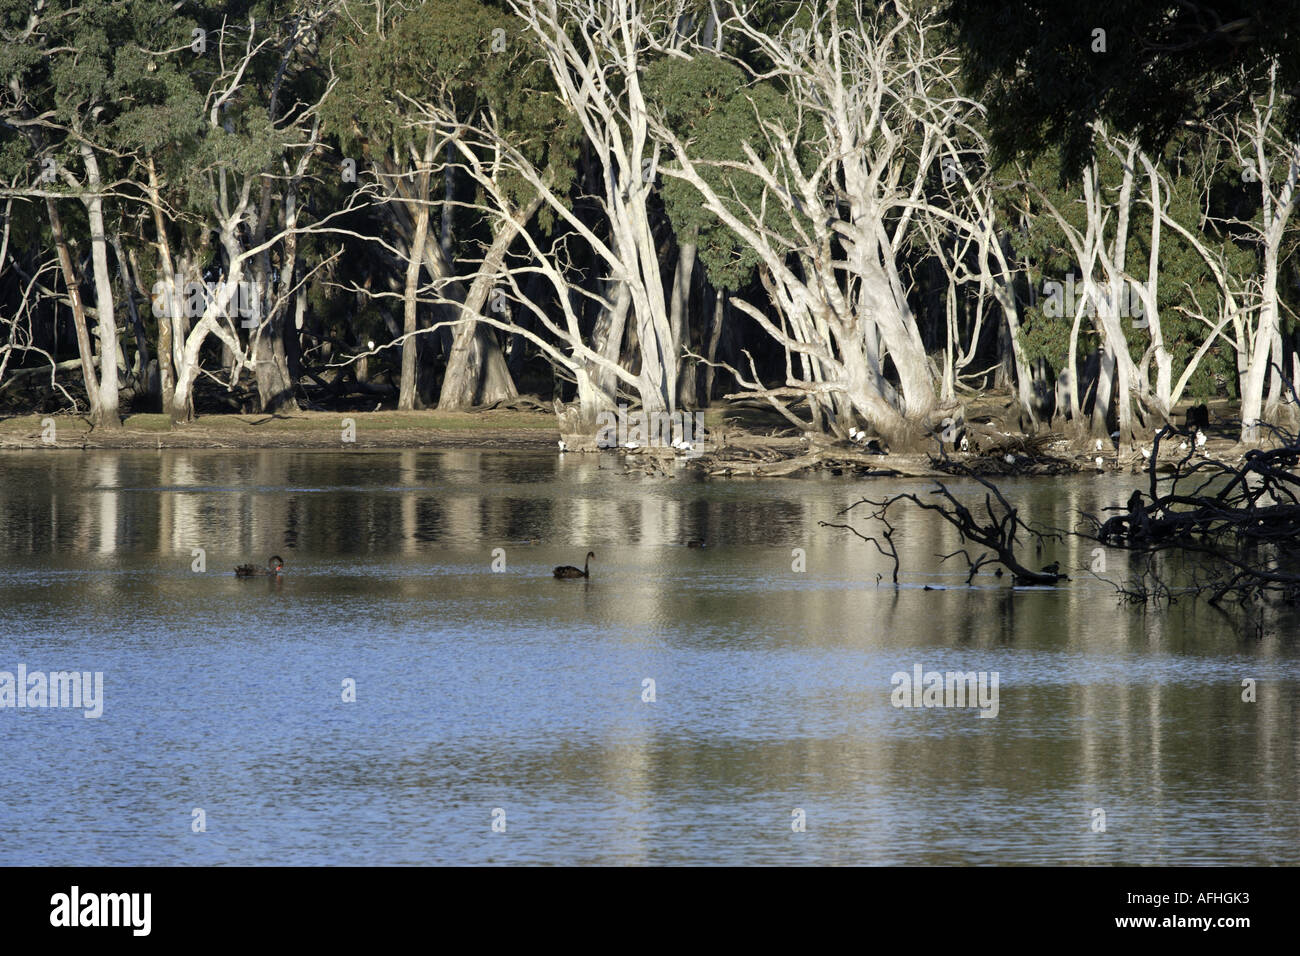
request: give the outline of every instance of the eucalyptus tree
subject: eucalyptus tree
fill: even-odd
[[[285,134],[285,147],[261,177],[258,207],[250,229],[249,243],[262,251],[251,260],[254,286],[252,301],[262,307],[254,319],[250,350],[262,411],[296,410],[295,385],[289,369],[288,344],[297,345],[296,334],[287,334],[286,320],[291,302],[302,302],[298,292],[312,271],[304,271],[298,255],[299,224],[302,214],[300,195],[306,175],[321,145],[318,105],[331,89],[330,80],[314,67],[327,23],[335,16],[336,0],[298,0],[270,24],[275,35],[274,54],[258,62],[264,72],[258,84],[265,92],[267,116],[272,128]],[[280,243],[266,241],[277,230],[284,237]]]
[[[402,348],[398,408],[410,410],[416,406],[418,294],[429,234],[433,169],[440,148],[433,129],[418,122],[407,91],[419,92],[428,84],[436,85],[442,80],[433,66],[436,43],[425,34],[441,29],[443,18],[416,15],[403,6],[361,2],[344,4],[331,37],[328,55],[338,82],[338,96],[325,109],[327,128],[342,141],[348,175],[355,178],[358,160],[372,159],[376,185],[391,218],[401,224],[404,239]]]
[[[438,407],[456,409],[515,397],[516,390],[494,332],[479,320],[509,245],[541,205],[523,197],[517,210],[499,221],[482,216],[462,198],[460,153],[451,140],[459,126],[485,117],[507,126],[526,154],[540,161],[554,150],[555,126],[563,110],[546,88],[546,74],[533,63],[536,54],[520,24],[510,13],[476,0],[425,0],[401,7],[365,2],[344,4],[329,54],[339,83],[325,115],[346,151],[366,157],[387,214],[384,224],[405,239],[403,298],[403,359],[399,408],[415,404],[415,360],[422,273],[427,272],[443,318],[436,326],[453,328]],[[442,180],[441,198],[435,198],[434,183]]]
[[[1222,139],[1234,172],[1256,190],[1255,220],[1232,215],[1216,226],[1209,175],[1200,178],[1207,188],[1196,224],[1163,215],[1159,218],[1201,256],[1218,290],[1219,315],[1200,314],[1210,331],[1195,356],[1224,341],[1236,351],[1242,407],[1242,441],[1261,440],[1261,423],[1276,421],[1288,404],[1282,377],[1300,374],[1300,362],[1285,349],[1280,320],[1278,251],[1286,245],[1294,196],[1295,148],[1300,139],[1300,56],[1296,35],[1300,6],[1294,0],[1268,5],[1222,2],[1169,4],[1154,0],[1103,8],[1044,0],[1019,0],[994,6],[971,0],[950,0],[944,12],[954,22],[970,80],[987,99],[994,143],[1002,157],[1032,156],[1059,149],[1064,176],[1080,174],[1105,147],[1092,132],[1097,122],[1135,142],[1144,156],[1157,156],[1193,126],[1209,140]],[[1252,235],[1259,257],[1257,275],[1233,267],[1237,256],[1215,235],[1221,230]],[[1175,400],[1180,387],[1175,383],[1168,394]]]
[[[447,202],[443,208],[443,235],[449,237],[454,213],[461,209],[470,220],[462,229],[461,249],[477,249],[477,255],[461,252],[458,282],[445,283],[438,293],[441,300],[451,291],[460,322],[449,353],[438,402],[439,409],[456,410],[515,397],[516,390],[492,326],[481,321],[485,304],[498,316],[508,307],[498,281],[510,251],[530,224],[544,232],[556,222],[555,211],[545,206],[544,196],[509,168],[497,151],[477,153],[454,133],[464,126],[442,127],[454,135],[447,148]],[[562,194],[573,180],[579,151],[572,117],[556,92],[529,27],[507,12],[476,2],[471,16],[459,13],[453,18],[460,31],[449,39],[464,52],[454,74],[457,84],[432,115],[444,120],[450,116],[463,125],[481,120],[494,127],[509,129],[516,154],[541,170],[549,189]],[[480,217],[473,202],[456,201],[455,186],[462,175],[471,190],[485,168],[490,170],[502,216]]]
[[[693,154],[712,163],[744,161],[743,143],[763,144],[763,121],[794,121],[789,100],[771,83],[752,84],[743,69],[717,55],[717,48],[706,45],[688,57],[672,56],[659,59],[645,69],[645,85],[652,112],[679,137],[691,141]],[[670,301],[673,337],[684,349],[688,332],[690,275],[697,261],[717,296],[709,339],[715,352],[724,299],[751,283],[762,260],[732,229],[701,205],[696,189],[678,177],[662,176],[660,189],[665,212],[671,223],[679,250]],[[762,183],[754,177],[733,175],[720,165],[702,165],[701,174],[737,208],[756,208],[761,201]],[[759,389],[779,413],[789,414],[775,391]],[[816,374],[807,354],[798,354],[793,359],[799,362],[805,378]],[[757,371],[731,370],[743,380],[758,379]],[[694,358],[715,366],[715,353]],[[767,210],[770,220],[779,214],[774,204]],[[820,405],[812,404],[813,416],[819,415]],[[787,363],[793,358],[786,349]]]
[[[1024,307],[1024,340],[1030,359],[1045,359],[1058,371],[1056,413],[1074,423],[1066,429],[1104,437],[1118,425],[1125,446],[1166,422],[1189,391],[1204,400],[1225,385],[1230,395],[1246,376],[1245,343],[1250,326],[1249,289],[1255,269],[1253,254],[1223,218],[1223,196],[1241,192],[1224,166],[1222,137],[1190,128],[1171,140],[1163,154],[1148,154],[1136,141],[1097,124],[1093,131],[1097,146],[1078,177],[1065,176],[1060,150],[1047,150],[1006,178],[1017,180],[1007,207],[1023,226],[1010,236],[1031,290]],[[1091,352],[1088,375],[1079,373],[1084,354]]]
[[[620,355],[626,317],[630,314],[636,343],[635,390],[645,413],[675,410],[677,401],[678,348],[664,287],[663,270],[654,232],[654,193],[660,148],[651,133],[642,70],[659,57],[676,54],[684,44],[678,25],[689,9],[684,0],[510,0],[511,9],[520,17],[541,53],[552,83],[585,140],[586,153],[598,178],[599,193],[589,197],[605,220],[601,233],[575,215],[566,194],[548,182],[546,173],[531,162],[517,169],[541,195],[548,211],[568,226],[606,271],[626,306],[617,299],[602,305],[602,319],[593,335],[594,349],[605,359],[598,368],[586,370],[578,377],[579,402],[585,416],[615,399],[609,377]],[[562,273],[552,261],[544,271],[553,281]],[[564,299],[572,289],[555,289]]]
[[[183,246],[199,231],[196,223],[182,219],[186,182],[196,146],[203,132],[204,98],[196,68],[196,21],[175,15],[170,2],[142,2],[134,4],[129,21],[135,36],[121,46],[120,59],[133,67],[120,77],[118,109],[113,131],[116,148],[124,157],[123,175],[131,181],[132,206],[141,207],[145,220],[134,233],[122,237],[135,276],[150,293],[150,312],[156,323],[154,354],[158,362],[160,399],[162,410],[170,412],[175,395],[176,369],[182,360],[182,346],[188,329],[184,310],[161,307],[182,300],[187,273],[194,272],[188,260],[178,264],[177,242]]]
[[[935,184],[943,182],[943,164],[960,153],[963,137],[977,137],[978,105],[960,92],[955,57],[937,42],[931,23],[899,4],[874,12],[863,2],[806,4],[800,18],[777,28],[762,23],[753,7],[733,7],[721,25],[725,36],[742,38],[758,55],[737,63],[755,83],[775,83],[789,99],[791,120],[762,118],[762,139],[741,144],[743,161],[719,161],[702,156],[665,121],[655,130],[670,146],[674,162],[661,166],[662,175],[691,184],[706,209],[733,231],[760,259],[760,273],[780,319],[775,323],[759,306],[739,300],[734,304],[786,350],[807,358],[812,375],[789,374],[784,390],[821,405],[835,434],[845,434],[860,420],[899,447],[922,440],[941,414],[935,372],[909,301],[901,261],[917,218],[938,215],[967,230],[973,226],[932,197]],[[711,183],[705,173],[711,167],[757,181],[758,202],[746,202],[723,182]]]
[[[5,88],[0,108],[6,126],[25,134],[32,168],[41,170],[24,195],[43,198],[75,326],[84,380],[93,419],[102,428],[119,428],[119,353],[115,298],[110,273],[110,240],[106,233],[105,205],[118,188],[110,170],[113,158],[111,135],[121,71],[129,72],[140,64],[118,44],[132,32],[122,24],[118,5],[105,0],[89,0],[70,9],[41,2],[4,9],[0,69],[5,75]],[[66,199],[80,201],[90,253],[90,276],[81,275],[69,249],[71,240],[65,229]],[[91,313],[82,297],[83,282],[92,290],[98,349],[92,347],[85,318]]]
[[[83,374],[97,421],[117,423],[118,365],[117,307],[124,305],[136,328],[137,365],[143,372],[149,347],[136,295],[152,285],[161,396],[164,408],[180,421],[193,415],[191,389],[200,372],[207,335],[217,333],[233,357],[243,354],[239,331],[229,314],[231,301],[250,298],[241,267],[245,248],[258,246],[263,257],[292,227],[269,239],[267,221],[272,212],[269,171],[303,140],[303,128],[310,125],[310,109],[301,109],[287,122],[253,120],[266,78],[272,115],[288,65],[284,55],[266,69],[272,37],[250,16],[246,31],[227,20],[225,5],[199,6],[179,13],[171,3],[143,0],[127,8],[102,0],[62,9],[39,3],[17,35],[5,33],[8,73],[5,119],[29,133],[34,161],[41,162],[41,195],[47,204],[52,244],[58,254],[82,354]],[[87,218],[69,223],[74,232],[89,235],[93,313],[99,325],[99,376],[94,373],[77,264],[69,249],[80,236],[66,234],[62,197],[80,197]],[[224,275],[230,298],[212,297],[198,280],[212,235],[217,235],[227,262],[210,270]],[[252,323],[255,358],[261,359],[266,318],[244,309]],[[124,296],[116,303],[110,276],[110,261],[115,258]],[[257,361],[258,384],[265,396],[264,370],[274,362]],[[245,186],[261,201],[252,207],[241,200]],[[299,151],[292,158],[300,176],[307,153]],[[281,394],[291,387],[281,374],[278,384]]]
[[[177,261],[163,268],[164,273],[187,280],[183,289],[169,288],[163,308],[176,321],[173,327],[176,384],[168,411],[174,422],[193,418],[192,389],[202,369],[204,347],[211,336],[224,344],[228,356],[227,385],[233,386],[242,370],[252,364],[257,349],[250,350],[241,339],[240,327],[254,330],[253,343],[284,304],[272,303],[268,312],[259,300],[258,259],[275,248],[282,262],[276,295],[285,300],[294,292],[294,238],[306,228],[298,223],[294,192],[319,144],[319,104],[301,102],[289,118],[272,119],[257,83],[259,59],[272,54],[285,34],[251,16],[241,24],[223,19],[202,31],[205,58],[194,75],[205,87],[198,132],[173,185],[176,214],[172,223],[158,215],[160,236],[174,225],[187,242]],[[282,178],[288,189],[278,195],[284,212],[270,228],[263,184],[274,169],[287,165]],[[213,257],[201,283],[194,272],[205,256]],[[209,237],[216,237],[216,250],[208,251]]]
[[[1153,204],[1159,206],[1159,176],[1135,143],[1106,141],[1116,160],[1118,182],[1109,196],[1096,157],[1082,171],[1082,225],[1076,225],[1040,190],[1041,199],[1069,246],[1079,274],[1067,359],[1069,408],[1077,424],[1080,407],[1079,376],[1075,365],[1080,324],[1084,317],[1091,317],[1102,346],[1090,430],[1100,438],[1111,433],[1108,416],[1113,393],[1117,409],[1119,440],[1122,447],[1130,447],[1139,426],[1134,420],[1133,396],[1150,400],[1150,388],[1138,370],[1123,321],[1131,318],[1150,330],[1157,346],[1161,385],[1150,412],[1167,417],[1171,360],[1164,348],[1154,286],[1158,278],[1161,215],[1150,216],[1149,284],[1137,285],[1127,271],[1130,233],[1136,203],[1135,188],[1139,171],[1138,156],[1147,164],[1151,178]],[[1098,136],[1105,139],[1105,131],[1098,128]],[[1059,296],[1062,284],[1054,283]]]
[[[479,271],[474,282],[486,277],[494,281],[493,298],[510,308],[489,310],[475,321],[509,332],[532,344],[538,352],[576,386],[576,420],[561,423],[574,433],[594,434],[598,414],[613,407],[617,387],[644,397],[647,380],[620,358],[621,329],[607,355],[608,341],[584,321],[583,301],[591,297],[607,312],[617,310],[619,304],[588,290],[578,277],[578,261],[588,255],[607,265],[617,259],[611,245],[605,242],[599,223],[588,222],[566,199],[569,190],[559,188],[555,165],[539,168],[513,142],[507,131],[484,118],[471,127],[444,113],[443,124],[450,131],[464,177],[477,187],[478,197],[471,206],[488,221],[500,223],[496,230],[518,229],[521,248],[497,273]],[[538,220],[551,219],[550,228],[520,229],[531,209],[537,209]],[[497,260],[490,250],[484,264]],[[666,402],[665,394],[653,393]]]
[[[1300,380],[1300,359],[1294,355],[1288,364],[1283,342],[1280,289],[1281,253],[1288,230],[1296,228],[1292,218],[1300,185],[1300,128],[1287,133],[1283,126],[1283,117],[1293,110],[1300,93],[1279,88],[1277,63],[1267,66],[1268,80],[1263,92],[1252,98],[1249,107],[1213,127],[1217,133],[1227,139],[1235,165],[1246,182],[1258,189],[1258,214],[1249,221],[1236,220],[1228,224],[1249,231],[1259,256],[1259,273],[1251,290],[1256,318],[1249,333],[1249,359],[1241,391],[1242,442],[1256,443],[1266,436],[1265,422],[1277,422],[1285,407],[1293,425],[1298,411],[1283,386],[1283,377]],[[1265,383],[1272,381],[1265,401]]]

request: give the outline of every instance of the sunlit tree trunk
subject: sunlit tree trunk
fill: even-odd
[[[98,378],[96,373],[94,355],[87,328],[85,309],[80,293],[79,281],[76,275],[63,231],[61,218],[54,200],[47,197],[46,207],[51,227],[52,236],[70,304],[85,386],[92,414],[100,408]]]
[[[501,350],[491,330],[477,321],[487,302],[510,246],[517,238],[519,230],[534,216],[541,205],[541,196],[536,196],[528,204],[499,226],[479,272],[470,286],[463,304],[462,317],[469,319],[457,329],[437,406],[443,410],[459,410],[482,404],[515,398],[518,394]],[[503,296],[496,301],[504,305],[507,301]]]
[[[96,314],[99,344],[99,364],[98,402],[93,412],[94,419],[100,427],[115,429],[122,427],[119,415],[118,350],[115,305],[108,265],[108,243],[105,232],[101,191],[103,186],[97,159],[92,148],[83,142],[80,148],[86,171],[86,186],[90,192],[85,201],[90,231],[91,258],[96,296]]]

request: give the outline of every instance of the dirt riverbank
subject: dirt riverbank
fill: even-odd
[[[0,450],[119,449],[324,449],[463,448],[558,451],[560,435],[554,414],[544,411],[500,409],[465,413],[431,411],[299,412],[287,415],[213,414],[174,428],[161,414],[131,414],[117,430],[95,428],[86,418],[70,415],[22,415],[0,418]],[[976,440],[969,454],[950,449],[945,460],[937,445],[930,454],[875,454],[872,447],[809,433],[800,435],[737,411],[716,409],[705,414],[709,436],[705,454],[685,454],[674,449],[644,447],[601,452],[602,456],[617,456],[628,474],[667,475],[701,474],[712,477],[793,477],[817,474],[858,477],[938,477],[953,472],[952,462],[990,477],[1056,475],[1079,471],[1141,471],[1145,464],[1140,448],[1124,455],[1108,444],[1100,452],[1089,443],[1074,444],[1055,434],[1026,437],[1000,430],[1000,422],[972,426],[970,436]],[[1233,461],[1247,450],[1236,442],[1235,428],[1220,419],[1200,454]],[[1161,445],[1162,462],[1184,456],[1181,437]]]
[[[165,414],[138,414],[127,417],[119,430],[96,428],[85,418],[67,415],[23,415],[0,419],[0,449],[104,449],[229,448],[236,449],[301,448],[325,449],[430,447],[555,448],[558,437],[554,414],[528,411],[493,411],[466,413],[428,411],[382,412],[300,412],[287,415],[205,415],[190,423],[173,427]]]

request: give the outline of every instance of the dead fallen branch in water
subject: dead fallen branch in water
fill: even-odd
[[[1174,592],[1206,596],[1213,607],[1228,597],[1242,603],[1271,599],[1293,604],[1300,596],[1300,477],[1295,473],[1300,460],[1300,435],[1282,427],[1259,423],[1277,442],[1272,448],[1251,448],[1235,463],[1205,457],[1195,447],[1205,441],[1196,429],[1165,426],[1156,434],[1144,468],[1148,480],[1146,497],[1136,488],[1125,505],[1106,509],[1116,513],[1105,519],[1084,513],[1089,528],[1080,535],[1098,543],[1147,555],[1146,569],[1139,580],[1125,589],[1126,594],[1169,600]],[[1176,590],[1165,583],[1156,562],[1156,557],[1182,561],[1188,572],[1188,583]],[[1183,437],[1181,457],[1159,462],[1161,442],[1176,436]],[[1276,367],[1294,403],[1300,402],[1293,383]]]
[[[1272,597],[1289,603],[1300,599],[1300,477],[1294,472],[1300,460],[1300,436],[1275,426],[1266,426],[1281,442],[1274,448],[1249,450],[1237,464],[1203,458],[1195,459],[1191,450],[1162,477],[1157,468],[1159,444],[1178,431],[1168,426],[1156,435],[1146,471],[1148,478],[1147,496],[1135,489],[1125,505],[1106,509],[1117,513],[1105,519],[1084,513],[1088,527],[1081,536],[1108,546],[1154,555],[1167,554],[1196,558],[1197,563],[1185,592],[1208,595],[1211,605],[1231,596],[1242,601]],[[1147,576],[1155,574],[1149,561]]]
[[[864,534],[850,524],[821,522],[822,526],[847,530],[876,547],[879,552],[893,560],[893,581],[897,584],[900,563],[894,536],[897,530],[889,516],[890,509],[904,502],[935,513],[957,530],[963,544],[973,543],[991,552],[974,558],[963,549],[942,557],[964,556],[968,565],[968,583],[982,566],[995,562],[1012,572],[1014,583],[1022,585],[1050,585],[1069,578],[1060,572],[1058,563],[1034,571],[1025,566],[1017,555],[1023,535],[1039,544],[1048,539],[1061,539],[1060,533],[1040,530],[1028,525],[992,482],[953,461],[954,473],[977,482],[986,489],[982,517],[978,517],[940,480],[931,492],[939,501],[925,501],[912,492],[901,493],[882,500],[861,499],[839,513],[848,514],[863,504],[875,508],[866,518],[883,525],[883,543],[873,535]]]

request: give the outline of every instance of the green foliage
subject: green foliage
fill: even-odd
[[[426,0],[407,6],[384,6],[378,26],[372,2],[345,3],[327,52],[340,80],[322,110],[327,123],[347,154],[367,156],[386,151],[404,164],[412,151],[422,149],[427,128],[420,106],[427,104],[451,111],[463,122],[481,121],[487,115],[511,134],[511,144],[539,168],[551,164],[561,191],[571,179],[576,150],[566,111],[556,96],[528,32],[517,18],[496,6],[476,0]],[[504,184],[516,198],[523,198],[528,188],[522,181]]]
[[[667,57],[646,68],[644,81],[648,100],[661,111],[668,126],[685,145],[709,186],[737,213],[743,206],[757,211],[763,202],[763,184],[751,174],[710,164],[721,162],[745,162],[742,144],[748,144],[763,161],[769,157],[763,123],[778,123],[792,130],[796,121],[788,101],[772,85],[750,82],[741,68],[717,57],[701,55],[689,60]],[[681,243],[697,242],[699,258],[715,286],[734,291],[751,279],[759,259],[730,229],[703,208],[696,188],[681,180],[665,176],[663,186],[664,206]],[[770,217],[783,214],[775,200],[767,199]]]
[[[1028,228],[1013,235],[1014,248],[1023,259],[1038,301],[1025,304],[1022,341],[1029,359],[1046,358],[1055,369],[1065,368],[1074,314],[1066,308],[1060,316],[1051,314],[1044,293],[1045,282],[1065,283],[1072,274],[1078,299],[1084,274],[1059,226],[1032,189],[1022,188],[1006,196],[1004,218],[1015,223],[1026,212]],[[1173,359],[1173,377],[1178,379],[1210,330],[1197,314],[1217,323],[1222,317],[1222,304],[1216,281],[1198,252],[1167,226],[1161,230],[1160,267],[1157,302],[1165,344]],[[1078,183],[1062,185],[1060,149],[1041,153],[1022,173],[1078,231],[1087,226]],[[1164,196],[1173,219],[1194,227],[1199,223],[1201,195],[1191,171],[1183,165],[1195,145],[1185,137],[1169,146],[1160,164],[1173,186],[1173,194]],[[1136,175],[1125,259],[1129,273],[1145,282],[1151,242],[1151,211],[1141,200],[1148,186],[1144,169]],[[1228,382],[1235,389],[1235,352],[1223,339],[1209,350],[1189,381],[1190,395],[1202,398],[1218,393],[1218,383]],[[1207,229],[1201,230],[1201,239],[1215,253],[1225,257],[1232,275],[1251,275],[1256,269],[1255,250],[1239,238]],[[1122,173],[1118,159],[1108,151],[1097,153],[1098,185],[1108,203],[1116,198]],[[1150,343],[1149,331],[1129,317],[1121,321],[1132,358],[1139,363]],[[1087,315],[1080,324],[1078,361],[1100,343]],[[1107,239],[1113,238],[1115,213],[1107,221]]]
[[[29,0],[0,0],[0,186],[20,191],[36,183],[42,158],[55,158],[75,181],[85,174],[79,145],[91,143],[112,193],[105,205],[109,227],[138,258],[145,287],[156,277],[152,219],[143,202],[146,163],[157,168],[176,253],[203,264],[211,253],[211,206],[222,190],[274,181],[302,145],[301,114],[318,102],[325,135],[348,156],[409,169],[411,148],[424,146],[424,106],[435,106],[471,126],[491,126],[566,195],[597,234],[607,226],[573,183],[593,179],[575,115],[558,95],[534,38],[503,0],[186,0],[85,0],[45,3],[37,31],[24,36],[35,5]],[[1297,132],[1300,0],[1259,11],[1243,3],[1211,3],[1228,34],[1206,38],[1195,13],[1206,5],[1102,2],[1101,6],[1018,0],[997,7],[972,0],[950,0],[951,21],[926,39],[937,50],[950,35],[963,44],[968,72],[958,81],[989,106],[990,132],[1005,163],[987,174],[1004,185],[999,220],[1010,225],[1009,251],[1039,295],[1034,303],[1021,287],[1025,354],[1064,367],[1073,315],[1049,315],[1042,299],[1043,282],[1083,278],[1074,253],[1040,199],[1043,194],[1079,229],[1085,227],[1077,173],[1094,155],[1091,120],[1139,134],[1171,183],[1170,214],[1222,256],[1237,288],[1248,290],[1261,271],[1257,239],[1241,223],[1259,222],[1259,186],[1244,180],[1237,160],[1191,124],[1258,91],[1261,64],[1276,58],[1289,130]],[[651,109],[684,141],[702,176],[733,211],[765,207],[770,229],[789,235],[787,212],[754,175],[726,165],[745,162],[744,143],[773,167],[765,124],[784,126],[799,145],[804,168],[825,157],[822,128],[801,128],[780,80],[754,81],[769,64],[730,35],[724,55],[648,59],[640,78]],[[345,343],[386,338],[392,299],[359,297],[354,288],[386,291],[393,257],[365,237],[375,222],[359,211],[336,222],[359,236],[303,235],[297,247],[300,274],[343,252],[307,285],[308,313],[323,337]],[[757,257],[681,179],[662,175],[650,225],[656,236],[697,245],[699,261],[714,287],[752,294]],[[1197,252],[1168,227],[1162,233],[1158,306],[1176,380],[1201,344],[1222,310],[1217,283]],[[18,195],[11,210],[9,255],[28,275],[49,258],[50,234],[43,200]],[[346,205],[354,186],[340,183],[334,155],[311,168],[299,194],[303,220]],[[943,300],[929,245],[912,229],[897,256],[917,299]],[[1214,344],[1190,383],[1190,397],[1202,398],[1236,389],[1236,355],[1227,340]],[[1294,335],[1300,302],[1300,217],[1294,217],[1281,249],[1283,328]],[[811,4],[763,0],[749,14],[772,33],[809,26]],[[210,90],[244,53],[253,17],[261,48],[212,123]],[[1129,272],[1146,276],[1152,213],[1140,200],[1133,206],[1127,253]],[[492,221],[461,208],[453,234],[467,262],[479,253]],[[84,259],[88,225],[81,202],[58,202],[74,255]],[[905,119],[895,124],[902,181],[909,182],[917,164],[915,133]],[[1113,154],[1096,152],[1100,190],[1113,202],[1122,172]],[[0,312],[19,300],[19,272],[0,262]],[[1150,343],[1148,332],[1127,318],[1122,323],[1132,357],[1140,362]],[[310,16],[319,30],[304,47],[289,42],[302,16]],[[683,30],[701,30],[711,4],[693,0]],[[581,273],[591,253],[574,240],[566,267]],[[1079,359],[1098,344],[1090,319],[1081,323]],[[522,179],[505,179],[506,194],[522,202],[533,188]],[[937,170],[924,198],[940,205],[947,201]],[[1106,29],[1107,54],[1092,51],[1092,29]],[[64,307],[48,296],[40,307],[44,323]],[[190,49],[194,29],[207,30],[207,52]],[[532,230],[553,228],[546,208]],[[44,188],[75,193],[61,178]],[[1145,170],[1139,170],[1134,194],[1146,190]],[[905,0],[916,14],[932,5]]]

